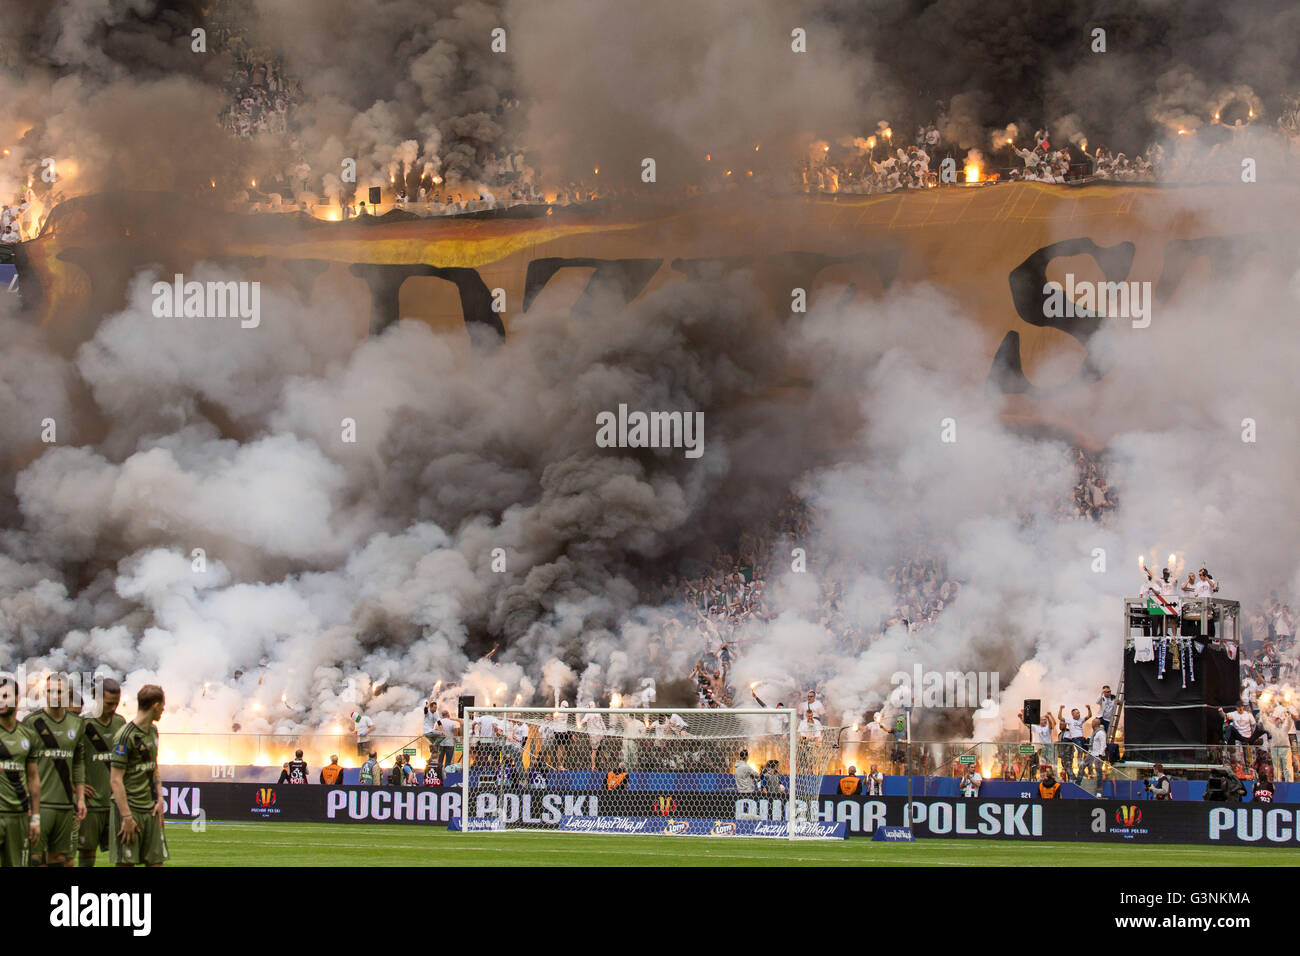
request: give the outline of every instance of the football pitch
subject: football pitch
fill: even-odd
[[[1190,867],[1295,866],[1295,856],[1278,848],[1167,846],[924,839],[911,844],[876,843],[866,839],[794,842],[774,839],[596,835],[525,832],[464,835],[439,828],[402,825],[364,825],[209,822],[201,833],[182,823],[169,824],[166,831],[172,866],[223,867],[289,866],[323,867],[354,866],[523,866],[723,867],[797,866],[1132,866]],[[108,865],[105,854],[98,865]]]

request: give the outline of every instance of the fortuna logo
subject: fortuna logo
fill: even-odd
[[[1137,825],[1142,820],[1142,813],[1139,807],[1131,805],[1121,807],[1116,810],[1115,817],[1116,823],[1125,827],[1129,827]]]
[[[135,936],[148,936],[151,931],[151,894],[146,892],[123,893],[81,893],[78,886],[73,885],[68,893],[56,893],[51,898],[50,926],[58,928],[98,927],[129,927]]]
[[[677,808],[677,803],[674,797],[668,796],[661,796],[656,799],[655,807],[655,811],[658,815],[667,816],[675,812]]]
[[[275,804],[276,800],[276,795],[274,789],[270,788],[259,788],[255,794],[255,804],[259,807],[269,807]]]

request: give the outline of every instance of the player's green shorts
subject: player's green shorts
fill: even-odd
[[[123,845],[119,836],[122,819],[115,805],[111,813],[111,859],[114,864],[120,863],[154,865],[164,863],[169,857],[162,825],[149,811],[131,810],[139,831],[130,845]]]
[[[74,809],[65,807],[48,807],[43,804],[40,808],[40,820],[41,830],[39,842],[32,850],[32,856],[42,860],[50,855],[58,855],[69,861],[74,858],[76,852],[78,827]]]
[[[0,813],[0,867],[27,867],[29,863],[29,814],[25,812],[18,813]]]
[[[110,808],[88,808],[85,817],[78,827],[78,850],[84,854],[98,851],[108,851],[110,846]]]

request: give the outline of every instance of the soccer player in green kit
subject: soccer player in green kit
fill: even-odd
[[[30,847],[38,842],[40,835],[40,782],[36,754],[39,742],[27,727],[16,720],[20,689],[16,680],[8,675],[0,678],[0,867],[28,867]]]
[[[73,866],[75,862],[78,825],[87,812],[84,800],[85,763],[84,720],[67,709],[71,699],[69,683],[65,676],[56,672],[47,677],[45,707],[24,717],[23,723],[36,739],[35,747],[40,778],[40,841],[32,849],[32,866]]]
[[[164,711],[165,701],[162,688],[156,685],[145,685],[138,691],[136,715],[122,726],[115,740],[110,761],[110,783],[113,799],[112,829],[114,834],[112,859],[119,866],[161,866],[169,857],[163,830],[163,818],[165,810],[157,761],[158,735],[155,724]]]
[[[99,716],[85,720],[86,762],[86,815],[79,828],[78,841],[79,867],[94,867],[97,850],[108,851],[112,832],[110,821],[112,802],[110,761],[116,737],[126,723],[117,710],[120,700],[120,685],[116,680],[105,678],[99,680]]]

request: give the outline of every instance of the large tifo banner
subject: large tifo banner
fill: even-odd
[[[928,797],[912,800],[912,823],[918,837],[1165,844],[1300,846],[1300,806],[1139,801],[1029,800]],[[182,782],[163,784],[170,820],[425,824],[443,827],[461,816],[461,791],[443,787],[399,788]],[[618,818],[655,821],[637,829],[605,827],[591,821],[615,819],[600,807],[608,792],[570,793],[530,791],[484,795],[472,817],[494,817],[510,824],[569,831],[674,833],[667,821],[681,819],[671,794],[645,793],[645,808],[628,807],[626,793],[619,793]],[[904,825],[908,802],[905,797],[821,796],[817,813],[818,823],[843,825],[843,835],[870,838],[879,827]],[[707,835],[739,835],[759,831],[758,825],[783,823],[779,801],[719,793],[691,795],[691,815],[714,824],[736,822],[736,828]]]
[[[1079,188],[1023,182],[988,188],[930,190],[874,196],[704,197],[676,208],[608,203],[429,219],[398,213],[329,224],[300,214],[252,215],[229,213],[163,193],[123,192],[77,197],[55,206],[39,237],[14,249],[25,317],[71,351],[92,337],[101,319],[122,309],[141,274],[248,280],[353,317],[357,342],[401,319],[423,322],[464,348],[463,361],[474,362],[471,345],[509,339],[534,310],[567,309],[577,322],[587,320],[596,304],[631,303],[674,282],[710,281],[735,272],[769,304],[749,318],[752,336],[780,337],[792,321],[791,290],[806,290],[810,303],[876,300],[898,286],[923,283],[941,290],[983,334],[971,338],[966,362],[944,367],[970,384],[985,383],[1006,396],[1005,418],[1085,434],[1072,401],[1056,409],[1038,400],[1060,390],[1104,389],[1115,353],[1134,344],[1156,311],[1228,276],[1264,269],[1288,279],[1294,271],[1300,234],[1291,214],[1294,187],[1163,189],[1135,185]],[[1083,307],[1048,309],[1047,287],[1068,272],[1106,289],[1109,319]],[[791,367],[790,389],[818,371]],[[1118,337],[1093,337],[1105,325]]]

